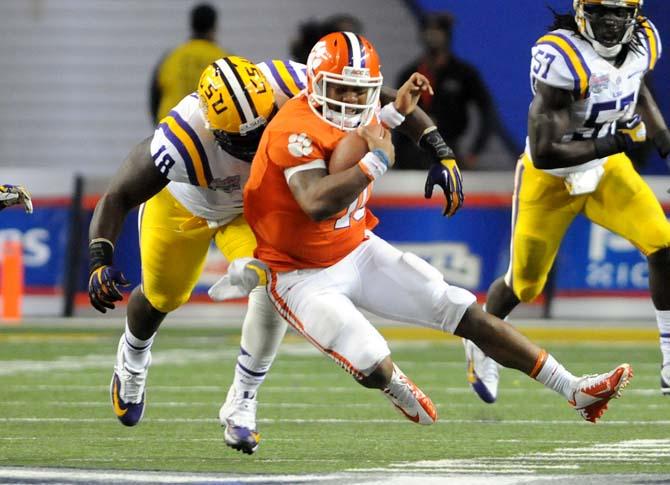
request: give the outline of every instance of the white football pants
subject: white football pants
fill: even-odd
[[[357,378],[369,375],[390,352],[386,342],[376,329],[357,308],[358,307],[380,316],[403,322],[408,322],[453,333],[465,312],[477,299],[468,291],[448,284],[444,281],[441,272],[413,253],[403,253],[370,232],[369,238],[343,259],[331,267],[278,273],[273,272],[268,287],[270,297],[280,314],[309,341]]]

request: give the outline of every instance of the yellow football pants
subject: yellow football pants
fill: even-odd
[[[256,244],[255,237],[243,216],[239,216],[226,225],[218,228],[209,228],[205,219],[194,216],[185,208],[165,188],[141,207],[139,215],[141,261],[142,273],[142,287],[144,295],[155,309],[165,313],[172,311],[188,301],[202,271],[212,238],[228,261],[241,257],[252,257]]]
[[[517,163],[512,218],[511,262],[505,280],[520,300],[525,302],[530,301],[541,293],[565,232],[577,214],[583,213],[589,220],[627,239],[645,255],[652,254],[662,248],[670,247],[670,226],[661,206],[652,191],[636,171],[627,157],[623,153],[609,157],[604,165],[604,173],[594,193],[573,196],[569,194],[562,179],[535,168],[526,154]]]

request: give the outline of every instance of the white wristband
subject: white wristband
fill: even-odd
[[[358,163],[359,167],[368,178],[370,181],[374,181],[383,175],[388,169],[388,161],[383,151],[379,150],[375,150],[367,153]]]
[[[393,103],[391,102],[383,107],[380,111],[380,119],[382,124],[386,127],[390,129],[394,129],[405,121],[405,116],[398,112]]]

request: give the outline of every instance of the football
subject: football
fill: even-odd
[[[328,163],[328,170],[331,174],[340,172],[349,168],[358,163],[365,155],[369,151],[367,143],[355,130],[350,132],[340,140],[332,154]],[[381,138],[384,128],[380,125],[375,125]]]

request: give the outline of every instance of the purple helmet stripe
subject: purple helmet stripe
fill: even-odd
[[[358,67],[354,65],[353,53],[353,49],[350,38],[349,37],[346,32],[342,32],[345,39],[347,45],[348,59],[347,65],[349,66]]]

